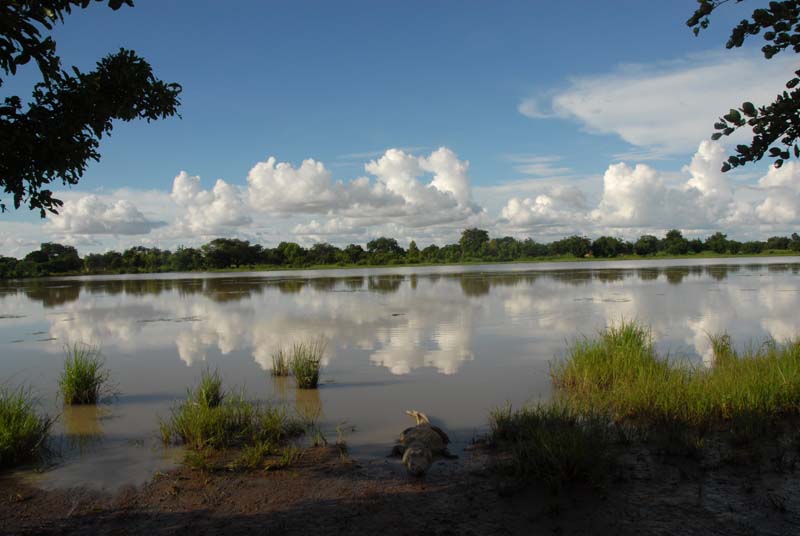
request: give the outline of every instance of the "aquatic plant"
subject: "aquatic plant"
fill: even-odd
[[[322,364],[322,359],[326,345],[324,339],[316,339],[310,342],[298,343],[294,344],[292,348],[291,369],[297,383],[297,387],[301,389],[313,389],[317,388]]]
[[[59,388],[65,404],[96,404],[108,387],[110,379],[110,374],[105,368],[103,359],[97,347],[90,345],[77,343],[65,348],[66,356],[63,370],[59,378]]]
[[[3,386],[0,390],[0,468],[6,468],[35,460],[45,452],[45,443],[48,438],[53,419],[37,412],[37,401],[31,393],[30,389],[20,387],[13,389]]]
[[[500,463],[500,469],[514,477],[541,482],[552,491],[557,491],[567,484],[578,482],[599,485],[607,474],[612,458],[610,448],[612,436],[609,419],[603,415],[581,412],[564,403],[530,404],[515,411],[509,405],[490,411],[491,441],[507,450],[509,456]]]
[[[281,377],[288,376],[290,372],[290,359],[286,351],[282,348],[281,348],[271,355],[272,365],[271,374],[272,376]]]
[[[227,392],[223,390],[217,372],[204,371],[197,387],[188,390],[186,400],[174,406],[168,419],[159,421],[162,439],[166,444],[178,443],[193,449],[224,449],[230,447],[248,447],[264,441],[278,444],[288,438],[302,433],[302,427],[286,417],[285,412],[278,407],[247,399],[243,390],[236,392]]]

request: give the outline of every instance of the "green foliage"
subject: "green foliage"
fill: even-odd
[[[284,377],[289,375],[290,371],[291,360],[287,352],[282,348],[272,354],[272,364],[271,375],[279,377]]]
[[[342,249],[330,244],[320,243],[306,249],[295,243],[282,242],[275,248],[267,248],[238,239],[217,239],[199,248],[178,247],[175,252],[139,246],[132,247],[120,253],[112,251],[101,254],[88,254],[82,260],[74,247],[48,243],[19,260],[9,257],[0,257],[0,278],[40,277],[50,275],[82,273],[144,273],[214,269],[246,269],[266,266],[296,268],[313,266],[370,265],[388,265],[406,263],[451,263],[481,261],[516,261],[550,257],[593,257],[601,258],[635,254],[641,256],[698,254],[708,250],[723,254],[757,254],[763,251],[800,251],[800,237],[795,233],[790,237],[773,236],[766,241],[737,242],[718,232],[704,240],[697,238],[688,241],[679,230],[672,230],[661,240],[651,235],[643,235],[633,243],[614,237],[602,236],[592,240],[586,237],[572,236],[546,244],[528,238],[521,240],[509,236],[484,240],[488,232],[472,228],[473,239],[465,240],[471,252],[476,242],[481,244],[478,251],[465,256],[462,244],[449,244],[442,247],[432,244],[421,250],[413,240],[406,252],[392,239],[381,238],[371,242],[373,248],[369,252],[359,245],[351,244]]]
[[[53,420],[46,416],[39,414],[36,401],[29,390],[21,387],[13,389],[3,386],[0,390],[0,470],[36,460],[44,453],[45,445]]]
[[[224,392],[216,372],[203,371],[199,385],[188,391],[186,400],[172,408],[170,418],[160,423],[162,439],[166,444],[179,443],[196,450],[211,449],[223,449],[231,447],[253,447],[266,444],[276,445],[301,432],[300,427],[285,417],[285,413],[279,408],[246,399],[244,392]]]
[[[710,340],[714,354],[714,363],[711,367],[694,366],[662,358],[655,353],[649,330],[631,321],[610,327],[596,338],[576,342],[566,359],[552,364],[551,375],[554,383],[571,406],[581,411],[601,412],[610,415],[616,422],[626,421],[656,429],[663,429],[665,425],[682,427],[700,434],[711,427],[727,433],[742,419],[750,420],[756,416],[764,422],[787,416],[800,415],[800,339],[780,344],[773,341],[739,355],[733,348],[730,339],[726,334],[712,336]]]
[[[715,140],[728,136],[743,127],[752,129],[753,137],[750,143],[737,145],[735,155],[731,155],[721,168],[723,172],[761,159],[766,154],[775,159],[774,166],[778,168],[793,155],[800,158],[800,123],[797,119],[800,112],[800,71],[795,71],[795,76],[785,84],[786,90],[778,94],[773,102],[764,106],[758,106],[746,101],[737,109],[732,108],[714,124],[716,131],[711,138]],[[726,44],[727,49],[741,47],[749,36],[761,35],[766,42],[761,49],[766,60],[787,49],[800,53],[800,1],[796,0],[770,1],[766,6],[753,10],[750,20],[745,19],[733,28]],[[698,0],[699,6],[686,23],[692,28],[695,35],[709,26],[711,13],[728,0]]]
[[[471,228],[463,231],[459,243],[462,256],[466,258],[477,257],[480,253],[482,248],[489,240],[489,236],[488,231],[475,228]]]
[[[114,120],[129,121],[140,119],[150,121],[176,115],[181,85],[161,81],[155,77],[149,64],[130,50],[122,49],[97,61],[95,70],[85,73],[75,67],[63,70],[52,36],[43,37],[42,29],[50,31],[75,9],[88,7],[90,0],[42,0],[0,2],[0,68],[5,76],[15,76],[18,67],[34,60],[43,80],[34,86],[31,100],[26,103],[17,95],[6,96],[0,107],[0,185],[6,193],[12,195],[14,208],[19,208],[24,202],[31,209],[39,210],[42,217],[49,211],[55,213],[63,203],[54,197],[47,185],[60,180],[65,186],[79,183],[89,160],[99,160],[99,143],[102,136],[111,134]],[[108,6],[115,10],[124,5],[133,6],[132,0],[108,0]],[[6,204],[0,201],[0,210],[6,211]]]
[[[63,370],[59,378],[59,389],[65,404],[96,404],[101,396],[108,386],[110,375],[104,366],[104,362],[98,348],[89,345],[76,343],[66,348],[66,357]]]
[[[612,438],[610,423],[607,417],[586,412],[579,412],[570,406],[559,402],[530,405],[515,411],[509,406],[492,411],[490,415],[491,440],[510,453],[509,460],[500,467],[515,477],[542,483],[552,491],[557,492],[567,484],[582,482],[598,486],[607,475],[612,459],[610,447]]]
[[[291,365],[291,369],[297,383],[298,388],[305,389],[313,389],[317,388],[320,373],[322,365],[321,363],[325,348],[325,343],[323,339],[318,339],[311,342],[293,344],[292,350]]]

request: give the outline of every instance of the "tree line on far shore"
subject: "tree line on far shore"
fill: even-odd
[[[199,247],[179,247],[174,251],[136,246],[121,252],[90,253],[80,257],[75,247],[54,243],[45,243],[22,258],[0,257],[0,278],[36,277],[60,274],[103,274],[236,269],[246,267],[300,268],[318,266],[352,266],[532,260],[546,258],[611,258],[626,255],[650,256],[663,255],[691,255],[708,252],[716,254],[758,254],[771,251],[781,252],[790,251],[800,252],[800,236],[794,232],[790,237],[774,236],[764,241],[741,242],[729,239],[719,231],[704,239],[686,239],[679,230],[669,230],[663,238],[645,234],[634,242],[610,236],[601,236],[593,240],[587,237],[575,235],[548,243],[537,242],[530,238],[520,240],[513,237],[491,238],[486,230],[473,228],[464,230],[458,243],[439,246],[432,244],[421,250],[413,240],[405,250],[394,238],[378,237],[365,245],[351,244],[343,248],[326,243],[317,243],[306,249],[295,242],[282,242],[276,247],[270,248],[239,239],[219,238]]]

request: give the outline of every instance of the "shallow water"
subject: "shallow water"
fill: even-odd
[[[169,468],[180,455],[175,449],[164,451],[157,438],[158,416],[166,416],[173,401],[180,399],[205,367],[217,367],[228,385],[245,386],[251,397],[277,401],[305,414],[319,413],[321,426],[332,442],[340,431],[354,457],[382,457],[388,452],[397,433],[412,422],[402,413],[408,408],[426,412],[451,434],[456,452],[485,429],[488,409],[509,402],[515,405],[549,396],[548,362],[563,355],[569,342],[624,317],[650,324],[659,350],[699,361],[709,359],[708,334],[727,330],[737,345],[757,344],[769,336],[782,340],[800,335],[800,257],[779,258],[529,264],[225,274],[179,274],[51,279],[0,282],[0,378],[9,383],[31,385],[49,414],[59,415],[55,440],[62,459],[52,470],[25,475],[46,488],[86,484],[108,488],[145,482],[154,471]],[[96,408],[61,408],[55,393],[66,345],[77,341],[99,345],[114,379],[117,396]],[[293,380],[270,377],[271,355],[278,347],[322,336],[328,341],[320,390],[295,390]]]

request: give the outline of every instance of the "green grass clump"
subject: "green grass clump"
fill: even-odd
[[[313,389],[317,388],[322,364],[322,359],[325,348],[324,340],[318,339],[314,341],[306,343],[295,343],[292,349],[291,368],[296,380],[298,389]]]
[[[167,444],[182,444],[192,449],[225,449],[231,447],[246,447],[261,443],[270,443],[277,444],[294,435],[299,435],[302,431],[299,425],[288,419],[283,411],[279,408],[247,399],[244,392],[226,392],[222,390],[221,381],[216,372],[203,371],[198,387],[189,390],[185,401],[172,408],[170,418],[160,423],[162,439]]]
[[[108,385],[110,376],[104,365],[102,357],[98,349],[92,346],[83,344],[75,344],[66,348],[66,357],[63,370],[59,379],[59,388],[65,404],[96,404]]]
[[[727,334],[709,336],[715,360],[709,367],[673,361],[658,356],[654,350],[649,329],[632,322],[623,322],[609,328],[595,339],[580,341],[573,346],[567,358],[551,366],[552,381],[571,406],[580,411],[598,411],[608,414],[617,422],[625,421],[661,429],[668,427],[688,427],[701,435],[711,429],[747,436],[757,436],[758,428],[754,423],[765,423],[783,417],[800,415],[800,339],[781,344],[771,341],[741,353],[736,352]]]
[[[492,441],[508,452],[510,457],[500,465],[508,473],[515,477],[544,483],[552,491],[559,491],[564,485],[578,482],[599,485],[608,472],[612,457],[610,453],[611,428],[609,419],[601,415],[581,413],[566,404],[556,403],[529,405],[513,412],[510,405],[492,411],[490,415],[491,437]]]
[[[272,357],[272,368],[271,372],[272,376],[281,377],[289,376],[290,370],[290,359],[285,350],[282,348],[270,356]]]
[[[10,389],[6,387],[0,387],[0,468],[7,468],[35,460],[44,452],[45,446],[53,420],[46,416],[39,414],[36,408],[36,401],[29,390],[24,388]]]

